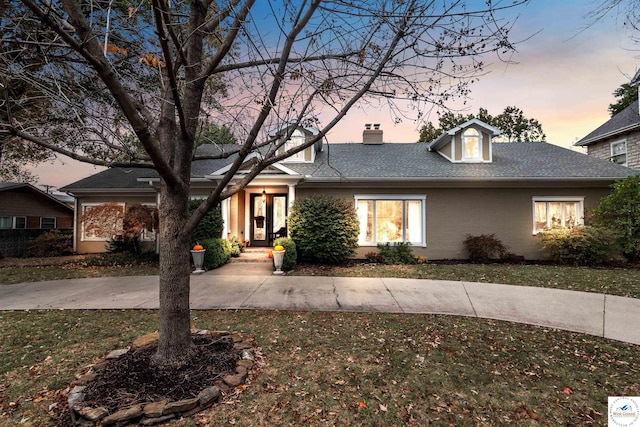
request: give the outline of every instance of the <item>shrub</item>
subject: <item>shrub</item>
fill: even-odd
[[[606,228],[613,232],[617,243],[622,253],[628,261],[635,262],[640,260],[640,176],[633,176],[612,184],[613,192],[609,195],[601,199],[599,206],[593,212],[593,224],[596,226]]]
[[[292,269],[295,265],[297,261],[297,250],[295,242],[290,238],[283,237],[281,238],[277,238],[274,242],[274,247],[280,245],[284,247],[285,251],[282,269],[284,270],[288,270]]]
[[[243,242],[241,242],[237,236],[233,236],[233,237],[230,242],[231,248],[231,256],[234,257],[239,257],[242,251],[243,252],[244,250],[244,246]]]
[[[468,253],[469,260],[476,263],[485,263],[497,259],[503,259],[508,254],[507,247],[493,234],[487,235],[483,234],[478,236],[467,235],[467,236],[463,243]]]
[[[159,255],[152,251],[148,251],[140,254],[135,254],[130,252],[112,253],[107,253],[89,256],[85,257],[82,261],[82,265],[92,267],[115,267],[148,264],[155,264],[159,262]]]
[[[202,242],[208,239],[212,239],[221,237],[224,226],[224,221],[222,217],[221,210],[219,207],[215,207],[206,214],[196,227],[191,237],[191,243],[192,247],[196,242]],[[193,200],[189,200],[189,216],[199,207],[202,202],[201,200],[191,199]]]
[[[52,257],[56,256],[69,255],[73,253],[73,232],[71,231],[51,230],[29,240],[25,252],[25,256],[32,257]]]
[[[223,265],[229,261],[231,257],[231,246],[229,240],[222,238],[205,239],[201,243],[206,250],[204,258],[204,267],[208,269],[214,269]]]
[[[325,196],[313,196],[303,199],[299,199],[294,202],[288,219],[290,237],[295,241],[300,261],[335,264],[344,262],[353,255],[358,245],[359,223],[353,204],[346,200]]]
[[[412,253],[411,248],[409,243],[397,242],[392,245],[388,243],[377,245],[382,260],[385,264],[392,265],[407,265],[416,264],[416,260]]]
[[[615,237],[614,233],[605,228],[585,226],[580,226],[569,229],[557,228],[539,233],[538,235],[541,240],[543,249],[548,253],[552,260],[562,264],[581,265],[597,265],[602,264],[610,260],[615,246]]]
[[[384,262],[382,256],[377,252],[372,251],[366,253],[365,256],[368,262],[373,263],[382,263]]]

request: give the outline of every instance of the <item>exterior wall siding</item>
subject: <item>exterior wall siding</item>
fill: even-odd
[[[76,244],[76,252],[80,254],[95,253],[101,253],[106,252],[106,241],[82,241],[82,222],[80,219],[82,212],[82,206],[86,204],[115,203],[123,203],[127,205],[139,203],[143,203],[156,204],[156,193],[149,193],[142,195],[116,195],[77,196],[77,204],[79,212],[77,212],[78,218],[74,232]],[[151,250],[155,249],[155,242],[142,242],[144,250]]]
[[[51,217],[56,218],[56,228],[72,228],[73,216],[72,210],[68,209],[54,201],[50,200],[46,197],[29,190],[22,188],[14,190],[9,190],[0,192],[0,216],[6,216],[27,217],[26,228],[40,229],[40,218],[45,217],[49,218]]]
[[[619,141],[623,139],[626,139],[627,145],[627,166],[634,169],[640,169],[640,132],[636,133],[630,134],[623,138],[612,138],[587,146],[587,154],[598,158],[608,160],[611,156],[611,150],[610,146],[612,142]]]
[[[504,189],[496,188],[470,188],[466,189],[444,188],[400,188],[392,190],[343,188],[343,189],[324,189],[320,191],[316,189],[298,189],[297,198],[303,198],[320,192],[353,201],[355,193],[380,194],[413,194],[426,196],[426,247],[412,246],[414,255],[423,255],[432,260],[445,259],[466,259],[467,255],[462,243],[467,235],[494,234],[508,247],[510,252],[532,260],[546,259],[545,254],[541,252],[539,238],[533,234],[533,213],[532,196],[577,196],[584,197],[584,212],[597,206],[600,199],[609,193],[609,189],[599,188],[557,188],[553,189],[523,188]],[[371,247],[360,247],[357,252],[357,257],[363,257],[366,253],[376,249]]]

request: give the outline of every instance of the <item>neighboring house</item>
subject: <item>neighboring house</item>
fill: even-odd
[[[32,185],[25,183],[0,183],[0,229],[71,229],[73,225],[73,209],[53,196],[42,191]]]
[[[0,183],[0,256],[19,256],[23,254],[29,238],[39,234],[39,230],[58,229],[69,229],[73,228],[74,213],[73,208],[31,185],[24,183]]]
[[[574,144],[575,146],[586,147],[588,155],[607,160],[625,166],[636,169],[640,169],[640,120],[639,107],[640,99],[637,100],[602,125]],[[638,70],[629,85],[640,89],[640,70]]]
[[[324,194],[352,200],[361,223],[357,256],[362,257],[379,243],[409,242],[415,255],[424,255],[431,259],[458,259],[466,257],[463,242],[467,235],[494,234],[514,253],[530,259],[544,258],[536,233],[550,226],[570,226],[582,223],[588,210],[597,206],[601,198],[610,192],[610,185],[615,181],[637,173],[625,167],[542,142],[493,143],[492,139],[500,130],[474,119],[442,135],[431,143],[383,143],[383,130],[377,126],[364,128],[362,143],[334,144],[318,144],[293,157],[271,166],[254,179],[247,188],[221,203],[226,237],[237,236],[255,246],[270,246],[277,231],[286,231],[286,217],[293,200],[317,194]],[[157,173],[148,170],[115,168],[97,174],[69,185],[62,189],[75,196],[77,214],[99,203],[116,202],[124,205],[135,202],[157,203]],[[231,166],[232,158],[193,162],[191,197],[204,197]],[[92,252],[104,250],[105,237],[86,233],[88,225],[76,220],[76,247],[78,252]],[[316,134],[313,129],[297,129],[286,145],[292,146]],[[259,154],[252,154],[239,171],[238,179],[246,172]],[[213,146],[203,146],[199,149],[211,153],[220,149]]]
[[[634,102],[602,125],[574,144],[575,146],[586,147],[588,155],[603,159],[625,166],[636,169],[640,169],[640,118],[638,102]]]

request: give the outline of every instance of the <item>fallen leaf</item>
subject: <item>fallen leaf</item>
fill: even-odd
[[[563,393],[567,395],[569,395],[573,394],[573,390],[569,387],[564,387],[563,389]]]
[[[358,404],[358,406],[362,408],[366,408],[367,406],[366,402],[362,401],[361,400]]]
[[[379,409],[384,412],[387,412],[388,408],[386,405],[380,404],[379,405]]]

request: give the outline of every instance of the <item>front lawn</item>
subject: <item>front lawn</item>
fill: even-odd
[[[640,396],[640,347],[586,335],[505,322],[448,316],[387,314],[238,311],[193,311],[193,327],[237,331],[253,339],[262,349],[266,363],[245,391],[230,400],[194,417],[170,424],[185,426],[225,425],[252,426],[294,425],[447,425],[466,426],[537,425],[606,425],[608,395]],[[55,418],[63,408],[66,396],[63,391],[72,380],[75,372],[109,350],[127,345],[131,340],[157,329],[156,311],[44,311],[0,313],[0,325],[2,329],[0,361],[0,425],[50,426],[63,425],[66,419]]]

